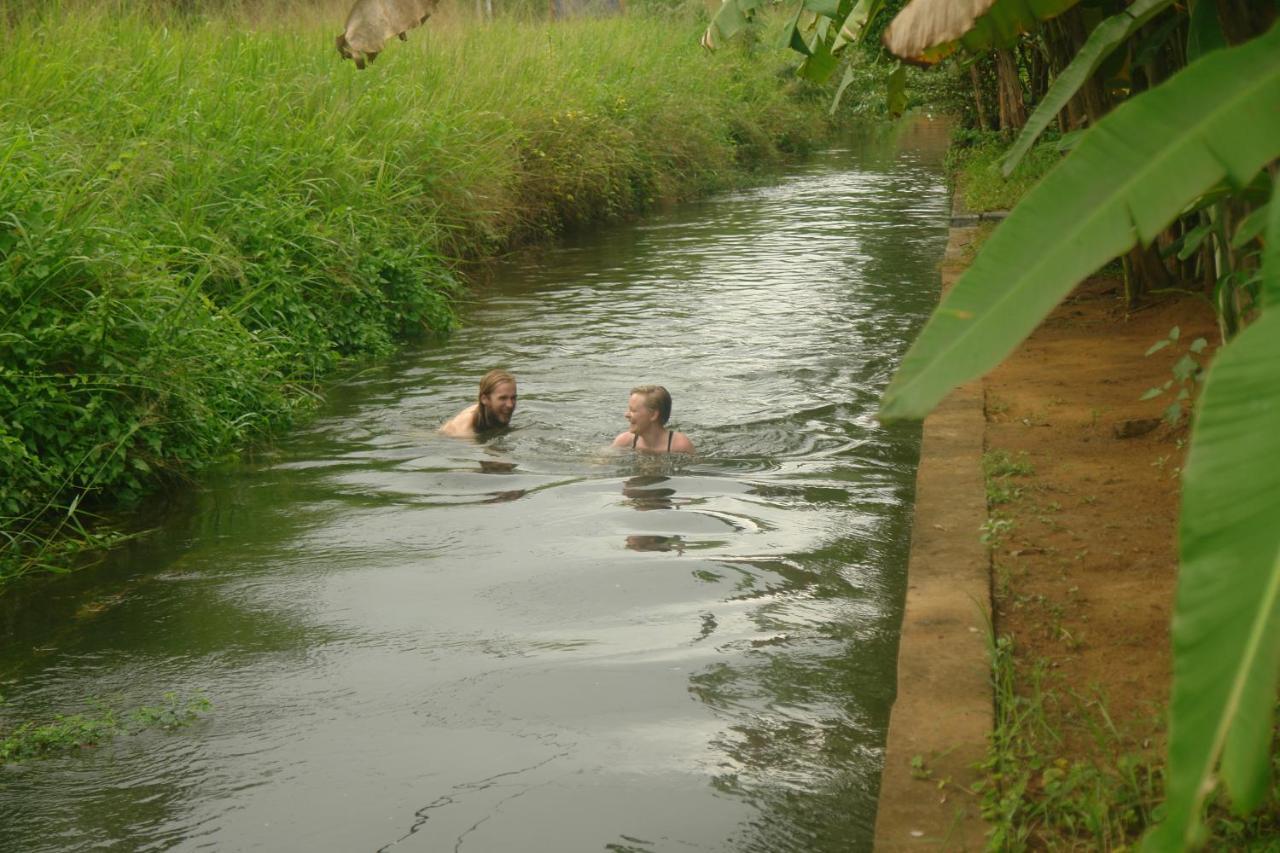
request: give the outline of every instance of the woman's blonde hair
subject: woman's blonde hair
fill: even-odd
[[[649,409],[658,413],[661,424],[665,426],[670,416],[672,409],[672,397],[665,387],[658,385],[641,385],[632,389],[630,394],[639,394],[644,398],[645,404]]]

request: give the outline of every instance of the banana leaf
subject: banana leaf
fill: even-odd
[[[1226,47],[1226,42],[1218,13],[1217,0],[1191,0],[1189,7],[1188,35],[1186,48],[1187,62],[1192,63],[1208,53]]]
[[[865,33],[867,24],[877,15],[884,4],[884,0],[859,0],[854,5],[849,14],[844,20],[832,46],[832,52],[839,52],[846,44],[859,42]]]
[[[749,12],[744,11],[737,0],[725,0],[705,31],[701,41],[703,47],[713,50],[725,43],[737,33],[746,27],[750,21]]]
[[[1280,175],[1275,181],[1271,200],[1268,205],[1268,219],[1263,237],[1264,243],[1262,255],[1260,292],[1264,310],[1280,314]]]
[[[962,46],[971,53],[979,53],[993,47],[1007,47],[1012,45],[1020,34],[1034,30],[1040,22],[1060,14],[1076,4],[1077,0],[912,0],[891,22],[884,35],[884,42],[889,51],[903,60],[917,64],[934,64]]]
[[[1072,152],[1032,190],[996,230],[935,311],[909,351],[881,401],[881,419],[922,418],[956,385],[985,373],[1001,361],[1079,281],[1140,241],[1148,244],[1198,195],[1226,178],[1238,186],[1248,183],[1263,165],[1280,154],[1280,26],[1274,26],[1267,34],[1235,48],[1215,51],[1155,88],[1130,99],[1086,132]]]
[[[1183,478],[1180,530],[1181,564],[1173,624],[1174,676],[1171,710],[1165,820],[1144,839],[1144,850],[1183,850],[1202,841],[1201,815],[1204,798],[1213,790],[1215,764],[1221,754],[1221,775],[1240,814],[1254,809],[1269,790],[1270,749],[1280,652],[1280,469],[1280,400],[1277,390],[1277,367],[1280,363],[1280,311],[1264,314],[1219,351],[1205,382]]]
[[[1067,66],[1056,78],[1030,117],[1003,161],[1002,172],[1008,177],[1041,133],[1114,50],[1126,41],[1139,29],[1172,4],[1174,0],[1137,0],[1123,11],[1106,19],[1093,29],[1085,43]]]

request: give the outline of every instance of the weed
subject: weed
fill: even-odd
[[[998,549],[1015,527],[1015,522],[1011,519],[994,513],[980,526],[980,541],[994,550]]]
[[[1159,386],[1148,389],[1141,397],[1143,401],[1156,398],[1176,389],[1174,399],[1163,412],[1163,419],[1171,426],[1178,426],[1186,419],[1193,404],[1194,395],[1203,373],[1199,358],[1207,345],[1206,338],[1196,338],[1171,368],[1172,377]],[[1165,348],[1177,344],[1181,336],[1180,326],[1173,326],[1167,336],[1154,344],[1144,353],[1148,357]]]
[[[181,701],[173,692],[165,694],[162,705],[142,706],[124,715],[98,701],[91,702],[92,714],[55,715],[49,722],[39,723],[32,721],[22,722],[8,731],[0,730],[0,765],[37,759],[99,745],[113,737],[124,734],[134,734],[148,728],[170,730],[190,724],[212,708],[210,701],[201,696]]]
[[[1034,468],[1028,460],[1025,452],[1019,454],[1015,457],[1003,450],[995,450],[984,453],[983,458],[983,467],[985,475],[989,478],[993,477],[1016,476],[1029,476],[1034,474]]]
[[[1051,668],[1046,660],[1035,661],[1025,673],[1015,672],[1013,641],[1006,637],[989,637],[989,648],[996,699],[996,719],[986,760],[980,765],[987,777],[978,784],[984,817],[992,823],[990,849],[1015,850],[1055,846],[1053,842],[1068,840],[1069,846],[1092,849],[1118,849],[1132,841],[1150,821],[1152,809],[1159,797],[1160,771],[1145,757],[1126,754],[1127,745],[1112,726],[1095,726],[1094,731],[1111,733],[1097,760],[1068,759],[1063,753],[1063,734],[1051,720],[1064,718],[1063,711],[1093,719],[1098,710],[1063,696],[1049,685]]]

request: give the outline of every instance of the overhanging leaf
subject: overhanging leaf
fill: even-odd
[[[884,0],[858,0],[842,23],[832,46],[833,52],[839,52],[846,44],[859,42],[865,33],[867,24],[880,11],[884,4]]]
[[[1002,169],[1007,178],[1043,131],[1115,49],[1126,41],[1139,29],[1172,4],[1174,0],[1137,0],[1121,13],[1106,19],[1093,29],[1085,43],[1057,77],[1032,114],[1005,158]]]
[[[816,83],[825,83],[835,71],[839,61],[832,53],[826,42],[817,39],[811,53],[802,63],[798,71],[799,75]]]
[[[1280,311],[1262,316],[1220,350],[1206,379],[1183,478],[1180,531],[1181,563],[1173,626],[1175,660],[1170,730],[1166,818],[1144,841],[1146,850],[1184,849],[1199,840],[1201,806],[1213,786],[1214,763],[1222,755],[1222,776],[1240,812],[1255,808],[1268,789],[1272,715],[1280,653],[1280,465],[1262,463],[1280,458],[1280,398],[1276,393],[1276,367],[1280,362]]]
[[[749,21],[748,15],[743,11],[737,0],[725,0],[705,32],[701,41],[703,47],[713,50],[723,44],[748,25]]]
[[[384,47],[385,42],[395,37],[406,39],[406,32],[426,21],[435,10],[439,0],[356,0],[347,18],[344,31],[337,39],[338,52],[345,58],[352,59],[360,70],[365,68],[367,62],[373,61]]]
[[[854,80],[856,75],[852,64],[847,64],[845,72],[834,96],[829,112],[833,115],[837,109],[845,91]]]
[[[1270,215],[1270,204],[1265,204],[1254,210],[1241,222],[1237,226],[1231,241],[1231,248],[1239,250],[1262,234],[1267,225]]]
[[[1262,254],[1260,292],[1265,311],[1280,311],[1280,177],[1277,177],[1268,207],[1269,212],[1264,238],[1264,246]]]
[[[884,43],[889,51],[905,61],[920,64],[933,64],[948,55],[961,45],[973,54],[996,46],[1010,46],[1020,34],[1035,29],[1039,22],[1054,17],[1074,5],[1079,0],[912,0],[891,22],[884,35]]]
[[[1188,65],[1212,51],[1226,47],[1226,41],[1218,14],[1217,0],[1190,0],[1187,45],[1186,51]]]
[[[887,81],[886,104],[888,114],[893,117],[898,117],[905,111],[907,99],[906,94],[906,66],[899,62],[889,76]]]
[[[1214,52],[1159,86],[1125,102],[1085,134],[1075,149],[1026,196],[995,232],[937,308],[908,353],[882,400],[881,418],[923,418],[951,388],[996,366],[1080,280],[1141,240],[1148,244],[1190,201],[1225,177],[1240,186],[1280,152],[1280,26],[1240,47]]]
[[[837,18],[839,14],[839,0],[803,0],[803,6],[810,11],[818,15],[833,19]]]

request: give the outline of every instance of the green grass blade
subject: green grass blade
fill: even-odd
[[[1070,155],[1038,184],[1003,222],[938,307],[907,354],[883,398],[880,416],[885,419],[922,418],[954,387],[995,367],[1079,281],[1139,241],[1149,242],[1196,197],[1225,178],[1240,186],[1280,152],[1280,26],[1240,47],[1214,52],[1159,86],[1128,101],[1087,132]]]
[[[1113,51],[1127,40],[1139,29],[1172,4],[1174,0],[1136,0],[1132,6],[1100,23],[1090,34],[1088,39],[1065,69],[1059,74],[1032,114],[1007,155],[1002,167],[1003,173],[1007,178],[1042,132]]]
[[[1184,474],[1180,530],[1181,566],[1173,625],[1174,665],[1165,820],[1145,841],[1146,850],[1183,849],[1199,840],[1202,803],[1212,789],[1214,765],[1221,753],[1223,779],[1241,811],[1254,807],[1267,792],[1272,718],[1280,644],[1280,466],[1271,463],[1280,457],[1280,397],[1276,393],[1276,365],[1280,363],[1280,311],[1262,317],[1220,350],[1206,381]]]

